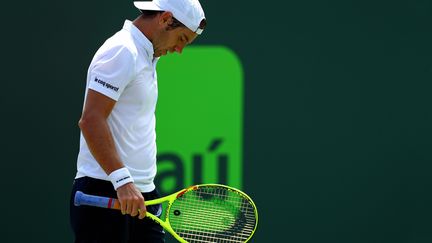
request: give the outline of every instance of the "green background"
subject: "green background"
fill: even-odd
[[[329,1],[317,0],[295,1],[228,1],[202,0],[209,23],[204,35],[196,40],[196,45],[220,45],[233,50],[241,61],[244,73],[243,187],[259,206],[260,225],[252,242],[399,242],[422,243],[432,242],[431,178],[432,164],[431,98],[432,46],[432,3],[428,1]],[[93,54],[105,39],[121,28],[125,18],[133,19],[138,13],[129,1],[48,1],[17,2],[5,8],[2,15],[2,47],[1,119],[2,189],[1,242],[72,242],[68,221],[68,201],[75,165],[79,133],[77,125],[82,105],[86,71]]]
[[[156,180],[161,193],[168,195],[191,185],[206,183],[217,183],[229,185],[238,188],[242,188],[242,182],[243,102],[243,70],[239,59],[231,50],[221,46],[192,46],[186,48],[181,55],[174,54],[160,59],[158,63],[158,101],[156,114],[157,120],[156,132],[157,136],[158,160],[158,176]]]

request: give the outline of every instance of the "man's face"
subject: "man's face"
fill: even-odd
[[[172,19],[172,15],[168,15],[166,22],[161,23],[159,30],[153,39],[154,55],[155,57],[159,57],[168,54],[166,53],[171,53],[176,52],[181,53],[184,47],[189,44],[192,43],[197,36],[197,34],[193,32],[187,27],[178,27],[174,29],[169,29],[168,25]],[[162,15],[162,18],[167,17]]]

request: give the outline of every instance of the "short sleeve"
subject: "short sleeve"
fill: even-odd
[[[135,58],[128,48],[121,46],[117,46],[106,50],[94,59],[88,73],[89,77],[89,81],[88,88],[103,94],[114,100],[118,101],[121,94],[127,85],[132,79],[134,74]]]

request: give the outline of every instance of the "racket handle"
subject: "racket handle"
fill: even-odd
[[[91,195],[86,194],[78,190],[75,194],[74,201],[74,205],[77,206],[85,205],[88,206],[94,206],[98,207],[107,208],[120,209],[120,205],[117,199],[106,197]]]

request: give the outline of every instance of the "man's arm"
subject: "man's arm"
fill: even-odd
[[[89,148],[92,154],[105,172],[109,175],[113,172],[124,167],[124,166],[116,150],[112,134],[108,125],[107,120],[116,102],[115,101],[100,93],[89,89],[81,118],[79,122],[79,126],[83,134]],[[143,196],[133,183],[128,183],[117,188],[117,195],[121,205],[121,210],[123,214],[129,214],[132,216],[137,216],[139,209],[139,218],[145,218],[146,209]]]

